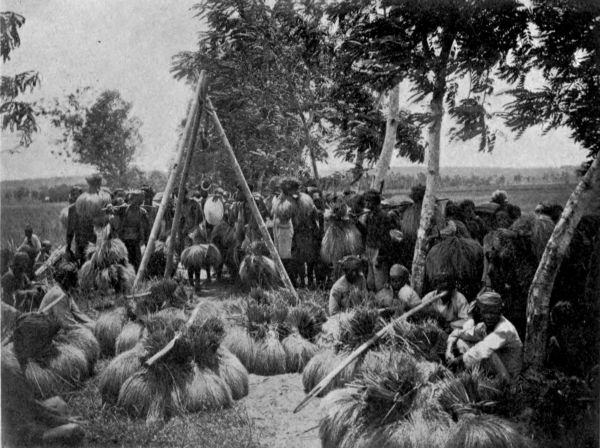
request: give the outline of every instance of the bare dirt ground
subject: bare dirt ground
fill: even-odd
[[[320,443],[317,426],[321,417],[318,399],[311,402],[298,413],[294,415],[293,410],[305,396],[303,391],[301,374],[287,374],[268,377],[250,375],[250,393],[242,402],[245,406],[249,417],[253,420],[259,441],[264,447],[316,448],[320,447]]]
[[[309,403],[303,410],[296,414],[292,412],[305,396],[303,388],[301,374],[286,374],[267,377],[251,374],[249,395],[240,401],[240,405],[244,406],[248,416],[252,421],[258,441],[265,447],[281,448],[320,448],[320,441],[318,435],[318,424],[322,415],[320,408],[320,400],[316,399]],[[235,290],[230,284],[213,282],[209,285],[203,285],[203,290],[198,294],[201,300],[208,300],[220,306],[223,310],[223,316],[235,314],[238,310],[236,299],[232,299]]]

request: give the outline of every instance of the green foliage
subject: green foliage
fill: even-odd
[[[30,144],[32,134],[38,131],[36,119],[37,111],[34,103],[25,102],[16,100],[19,95],[31,90],[40,84],[39,74],[34,71],[28,71],[11,76],[2,76],[0,87],[0,115],[2,119],[2,129],[20,134],[20,144],[26,146]],[[10,55],[20,44],[19,28],[25,24],[25,18],[21,15],[11,12],[0,12],[0,52],[4,63],[10,60]]]
[[[494,92],[493,77],[494,71],[504,60],[526,30],[527,16],[523,7],[513,0],[489,0],[474,2],[463,0],[386,0],[380,6],[364,0],[344,0],[329,7],[329,15],[338,25],[339,48],[337,55],[350,61],[348,67],[361,83],[376,91],[383,91],[392,87],[401,80],[408,80],[412,87],[413,101],[419,102],[431,97],[432,103],[444,101],[450,115],[458,125],[450,130],[452,138],[464,140],[480,137],[480,150],[492,150],[495,142],[494,133],[488,122],[492,115],[487,109],[487,98]],[[458,83],[461,79],[469,79],[469,90],[465,98],[457,99]],[[434,117],[420,114],[408,122],[427,123]]]
[[[197,51],[179,53],[174,57],[173,72],[176,78],[194,81],[199,70],[205,69],[209,76],[210,96],[238,159],[248,178],[255,180],[266,175],[298,174],[298,167],[304,166],[303,155],[305,148],[318,159],[325,154],[318,138],[327,131],[323,121],[324,99],[330,83],[328,77],[330,48],[321,25],[323,10],[321,1],[294,2],[281,0],[275,2],[224,0],[204,0],[194,7],[198,18],[208,23],[208,30],[201,33]],[[200,154],[195,163],[197,168],[215,173],[220,171],[225,181],[232,180],[230,163],[218,153]],[[220,142],[211,127],[207,134],[209,151],[219,150]]]
[[[66,101],[55,100],[54,104],[43,111],[48,116],[53,126],[61,128],[63,132],[60,142],[66,147],[56,154],[74,158],[76,162],[88,164],[96,167],[106,180],[108,185],[126,187],[140,184],[145,181],[144,173],[131,165],[134,154],[141,143],[139,131],[142,122],[136,117],[131,116],[132,103],[125,101],[117,90],[106,90],[99,95],[91,106],[86,106],[86,96],[89,92],[89,88],[79,89],[66,97]]]
[[[510,82],[517,82],[517,87],[509,92],[515,98],[507,107],[504,117],[507,125],[521,135],[529,126],[542,125],[545,132],[564,125],[571,129],[573,139],[589,150],[590,158],[600,150],[600,58],[598,47],[600,6],[598,2],[582,0],[535,0],[530,16],[530,20],[536,33],[534,37],[529,32],[521,39],[511,62],[501,66],[501,76]],[[541,73],[546,85],[537,89],[530,89],[526,83],[527,75]]]

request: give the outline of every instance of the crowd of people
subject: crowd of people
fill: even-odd
[[[287,178],[270,182],[264,195],[253,191],[253,196],[285,268],[294,286],[329,288],[329,314],[333,315],[368,302],[383,312],[399,315],[437,296],[430,306],[449,335],[446,357],[449,363],[470,365],[485,358],[504,376],[511,378],[519,368],[515,357],[521,341],[515,328],[502,313],[502,297],[488,288],[469,300],[457,288],[457,279],[449,272],[439,272],[422,298],[411,286],[410,265],[424,190],[421,185],[411,189],[411,200],[396,204],[383,200],[381,193],[372,189],[362,194],[349,190],[341,194],[324,194],[313,181],[302,185],[297,179]],[[179,254],[185,247],[200,242],[215,243],[221,252],[233,252],[232,259],[240,260],[262,241],[261,233],[240,188],[230,193],[206,180],[185,192],[174,250]],[[19,308],[38,306],[75,287],[78,268],[86,261],[88,245],[96,243],[98,223],[78,213],[76,203],[84,188],[75,185],[71,190],[66,218],[66,259],[71,266],[60,271],[61,284],[49,291],[33,284],[35,267],[45,262],[50,255],[51,245],[34,234],[30,225],[25,228],[25,238],[8,271],[2,277],[3,301]],[[151,187],[145,185],[135,190],[115,189],[103,209],[112,236],[121,239],[128,252],[129,262],[138,270],[143,250],[156,216],[162,193],[155,194]],[[478,207],[470,200],[446,203],[443,212],[436,215],[434,229],[428,236],[430,244],[449,235],[472,239],[480,243],[490,230],[510,226],[520,215],[520,209],[509,203],[506,192],[496,191],[489,202]],[[164,242],[169,236],[174,217],[175,195],[169,202],[161,223],[158,240]],[[95,175],[88,178],[88,193],[95,194],[102,190],[102,177]],[[557,220],[558,207],[540,204],[535,212]],[[232,238],[220,241],[218,237],[224,226],[231,230]],[[83,319],[76,306],[68,305],[74,319]],[[235,266],[227,265],[234,279],[238,273]]]

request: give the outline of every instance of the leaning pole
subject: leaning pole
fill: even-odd
[[[276,249],[263,219],[259,211],[231,145],[227,137],[209,97],[206,98],[206,106],[209,114],[213,120],[214,124],[229,157],[238,182],[249,205],[253,216],[258,226],[262,236],[276,265],[278,272],[286,288],[291,291],[296,298],[298,298],[297,293],[284,267],[279,254]]]
[[[205,80],[205,72],[200,73],[199,81],[201,84],[199,99],[199,104],[195,115],[194,115],[192,131],[187,144],[187,150],[183,166],[181,173],[177,199],[169,238],[166,245],[166,264],[164,272],[164,278],[170,277],[173,269],[173,259],[174,247],[178,237],[182,237],[179,233],[179,224],[181,217],[186,185],[196,143],[201,121],[205,111],[204,104],[207,88]]]
[[[183,135],[184,136],[180,141],[178,149],[172,166],[171,167],[168,179],[158,211],[154,221],[142,259],[132,288],[135,293],[141,279],[143,278],[159,232],[161,223],[174,187],[176,179],[180,171],[182,158],[185,152],[186,143],[189,141],[189,137],[193,126],[194,117],[198,108],[202,91],[202,85],[201,80],[206,80],[202,72],[196,87],[195,91],[193,104],[188,113]]]

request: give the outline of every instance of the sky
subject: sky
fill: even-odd
[[[26,16],[26,23],[20,30],[21,46],[14,51],[10,61],[1,66],[2,74],[9,75],[31,69],[39,71],[42,83],[28,98],[49,100],[63,97],[78,88],[89,86],[97,92],[107,89],[118,89],[124,99],[133,103],[133,114],[141,119],[143,144],[133,162],[143,169],[167,169],[177,146],[177,126],[185,116],[188,102],[192,95],[191,88],[173,78],[170,73],[171,59],[178,51],[194,50],[201,24],[190,9],[195,0],[2,0],[2,10],[14,11]],[[449,142],[443,137],[441,166],[529,167],[575,165],[584,159],[586,152],[570,139],[568,129],[561,129],[542,136],[540,129],[531,129],[518,141],[507,131],[500,135],[493,153],[478,153],[477,142]],[[92,168],[75,164],[50,154],[51,149],[60,150],[55,144],[56,134],[50,127],[41,123],[41,132],[34,136],[34,144],[11,155],[7,150],[16,147],[16,137],[7,133],[1,134],[0,177],[5,180],[83,174],[91,172]],[[343,169],[351,166],[329,157],[327,169]],[[393,166],[411,165],[398,157],[391,162]],[[406,96],[402,95],[401,107],[412,108],[405,101]]]

